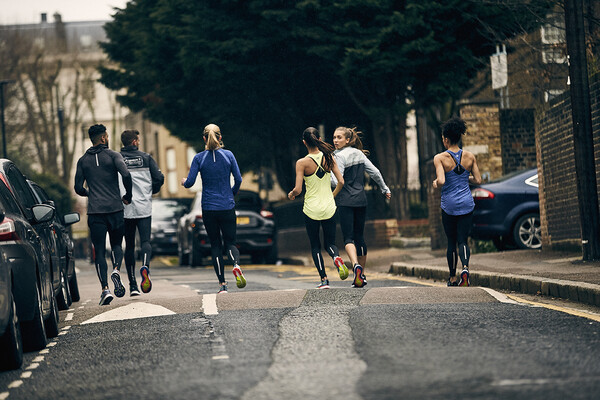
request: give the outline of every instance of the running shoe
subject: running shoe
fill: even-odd
[[[349,273],[348,269],[345,264],[343,260],[340,256],[338,256],[334,258],[334,264],[338,271],[341,280],[344,280],[348,277]]]
[[[141,293],[140,292],[137,287],[137,284],[134,284],[130,285],[130,295],[131,297],[136,296],[140,296]]]
[[[244,288],[246,285],[246,280],[239,265],[236,264],[233,268],[232,272],[236,280],[237,287],[240,288]]]
[[[353,283],[351,287],[356,288],[360,288],[364,287],[367,283],[366,278],[363,272],[364,270],[362,266],[358,264],[356,264],[353,269],[354,274],[354,278]]]
[[[140,273],[142,278],[141,287],[142,292],[144,293],[148,293],[152,290],[152,285],[149,274],[149,268],[146,266],[142,266],[140,269]]]
[[[123,297],[125,294],[126,290],[121,281],[119,272],[116,268],[111,274],[111,280],[113,281],[114,285],[114,292],[117,297]]]
[[[228,293],[228,289],[227,284],[221,284],[220,287],[220,291],[219,289],[218,294],[223,293]]]
[[[460,281],[458,285],[459,286],[470,286],[470,276],[469,272],[467,268],[464,268],[461,273],[460,276]]]
[[[458,282],[457,280],[453,281],[452,281],[450,277],[449,277],[447,281],[447,286],[449,287],[458,286]]]
[[[109,305],[113,298],[114,298],[109,289],[106,289],[102,291],[102,292],[99,304],[100,306],[105,305]]]
[[[330,288],[328,279],[325,279],[324,281],[323,279],[317,287],[317,289],[328,289]]]

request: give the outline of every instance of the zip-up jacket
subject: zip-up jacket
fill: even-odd
[[[238,191],[242,181],[241,174],[236,160],[232,152],[221,148],[216,150],[205,150],[199,153],[194,157],[184,187],[188,188],[194,185],[198,174],[200,172],[202,183],[202,191],[201,206],[203,210],[232,210],[235,206],[234,196]],[[234,181],[234,187],[231,186],[231,175],[233,175]]]
[[[132,183],[133,201],[128,205],[124,205],[124,218],[129,219],[135,219],[149,217],[152,213],[152,194],[158,193],[164,182],[164,176],[155,161],[150,154],[140,151],[137,146],[126,146],[121,149],[121,154],[126,165],[131,175]],[[121,195],[125,194],[125,189],[121,179],[120,182]]]
[[[337,206],[358,207],[362,207],[367,206],[367,198],[364,189],[364,181],[365,171],[376,182],[383,194],[390,192],[380,172],[365,155],[362,151],[351,146],[347,146],[333,153],[339,169],[344,179],[344,186],[335,198]],[[332,187],[337,185],[337,180],[333,174],[331,174]]]
[[[119,187],[118,174],[122,176],[125,189],[125,199],[131,202],[132,196],[132,179],[120,153],[110,150],[107,145],[101,144],[89,148],[83,156],[78,160],[77,165],[74,188],[76,193],[81,196],[88,197],[88,214],[101,214],[117,212],[124,209]],[[87,181],[88,190],[83,186]]]

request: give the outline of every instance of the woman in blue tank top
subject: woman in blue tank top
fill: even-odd
[[[458,144],[462,136],[466,131],[466,123],[461,119],[455,116],[442,125],[442,139],[446,151],[438,154],[434,157],[434,164],[436,172],[436,178],[433,182],[433,188],[441,188],[442,223],[447,237],[447,258],[450,274],[448,281],[448,286],[469,286],[469,264],[470,252],[467,241],[471,227],[474,204],[469,185],[469,183],[481,184],[481,176],[475,157],[471,152],[460,149]],[[463,268],[457,283],[456,272],[457,263],[460,256]]]

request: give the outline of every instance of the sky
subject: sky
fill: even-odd
[[[41,20],[41,14],[46,12],[48,22],[54,22],[53,15],[57,12],[61,14],[63,22],[87,21],[98,20],[109,20],[114,12],[112,7],[124,8],[128,0],[2,0],[0,7],[0,24],[6,25],[19,24],[39,23]]]

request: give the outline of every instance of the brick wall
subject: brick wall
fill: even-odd
[[[542,223],[542,242],[544,247],[558,250],[566,248],[581,248],[580,220],[574,160],[574,147],[571,112],[571,103],[569,91],[552,101],[548,107],[539,111],[536,117],[536,147],[538,163],[538,170],[540,174],[540,211]],[[600,75],[591,81],[590,92],[597,184],[600,180],[600,107],[598,99],[600,95]]]
[[[502,169],[504,174],[528,168],[533,168],[537,166],[536,153],[535,128],[535,113],[534,109],[502,109],[499,116],[500,122]]]

